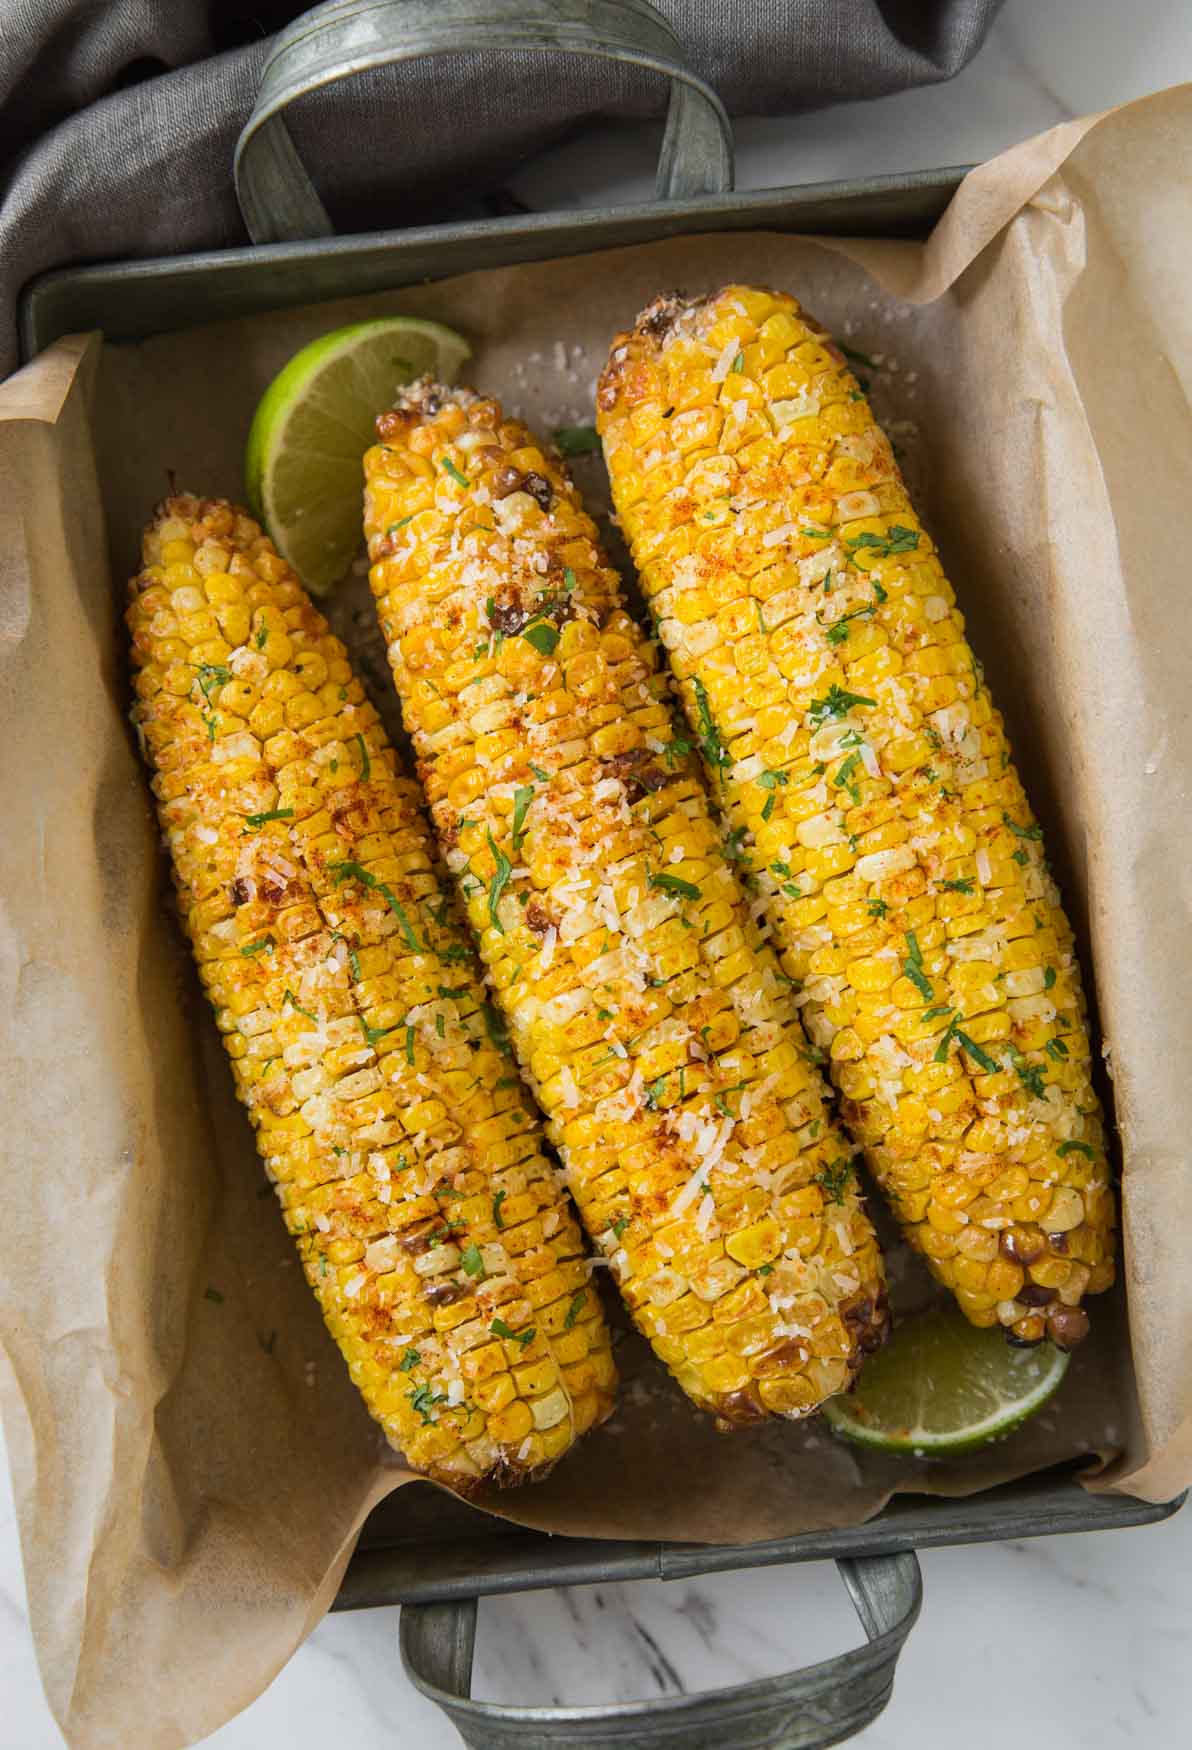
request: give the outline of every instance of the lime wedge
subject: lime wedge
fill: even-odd
[[[969,1451],[1015,1429],[1051,1398],[1064,1376],[1070,1357],[1047,1342],[1031,1349],[1009,1346],[999,1328],[977,1329],[955,1308],[935,1308],[900,1323],[890,1344],[867,1362],[856,1388],[825,1403],[823,1412],[835,1432],[855,1442],[891,1452],[933,1456]]]
[[[247,495],[254,514],[263,522],[279,551],[313,593],[324,593],[343,578],[362,540],[362,456],[375,439],[375,416],[391,406],[400,386],[425,373],[450,383],[471,350],[462,336],[435,322],[395,317],[352,324],[326,334],[300,350],[273,380],[259,403],[250,428],[245,461]]]

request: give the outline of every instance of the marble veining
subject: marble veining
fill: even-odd
[[[1188,1742],[1192,1701],[1192,1511],[1163,1527],[925,1553],[925,1607],[902,1657],[892,1704],[863,1738],[867,1750],[989,1750],[1039,1744],[1055,1750],[1177,1750]],[[1192,9],[1185,0],[1150,0],[1144,12],[1112,0],[1010,0],[978,59],[949,85],[792,119],[747,119],[738,124],[738,186],[753,187],[975,161],[1054,123],[1192,77]],[[747,1681],[839,1653],[863,1638],[843,1589],[830,1564],[712,1576],[698,1581],[593,1587],[484,1601],[481,1611],[473,1688],[486,1699],[544,1704],[658,1697]],[[206,1741],[218,1750],[318,1750],[330,1742],[368,1750],[458,1750],[454,1729],[406,1682],[397,1657],[396,1608],[328,1617],[257,1703]],[[62,1741],[43,1701],[26,1614],[8,1470],[0,1464],[0,1750],[56,1750]],[[602,130],[522,171],[517,190],[535,207],[561,207],[649,197],[657,135],[644,129]]]

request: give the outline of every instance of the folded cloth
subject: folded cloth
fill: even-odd
[[[271,33],[305,10],[290,0],[257,0],[251,8],[225,0],[6,0],[0,49],[0,377],[17,364],[14,312],[20,288],[38,272],[68,263],[160,255],[238,244],[246,240],[230,181],[233,146],[251,107]],[[343,229],[371,229],[459,211],[465,195],[493,189],[525,157],[598,117],[658,117],[667,103],[664,81],[650,72],[579,56],[499,52],[444,57],[366,73],[305,100],[287,115],[296,143],[336,223]],[[978,49],[1001,0],[656,0],[679,34],[693,64],[736,114],[786,113],[894,91],[953,76]]]

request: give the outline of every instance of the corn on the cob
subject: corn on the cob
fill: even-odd
[[[1088,1328],[1080,1300],[1113,1280],[1113,1208],[1101,1115],[1090,1081],[1083,994],[1071,936],[1004,734],[931,541],[911,507],[889,445],[838,348],[789,296],[732,286],[707,300],[658,299],[614,345],[598,392],[599,420],[616,504],[693,725],[715,741],[716,783],[732,827],[746,839],[813,1041],[829,1055],[845,1114],[907,1234],[974,1323],[1071,1346]]]
[[[512,1482],[548,1466],[611,1407],[614,1376],[608,1333],[595,1299],[574,1300],[588,1276],[580,1233],[478,979],[474,960],[430,865],[433,837],[340,644],[255,523],[226,503],[181,496],[166,501],[144,539],[144,567],[129,587],[137,730],[148,760],[187,932],[265,1162],[327,1323],[371,1412],[411,1464],[460,1489],[485,1476]]]
[[[880,1341],[887,1321],[879,1252],[787,994],[721,849],[696,766],[672,722],[650,644],[630,618],[571,483],[496,402],[422,383],[377,423],[383,442],[366,457],[366,518],[375,591],[398,689],[429,799],[517,1050],[545,1109],[585,1224],[604,1252],[638,1324],[690,1397],[727,1424],[806,1413],[849,1382],[865,1349]]]

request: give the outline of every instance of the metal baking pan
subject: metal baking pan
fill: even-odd
[[[237,192],[253,246],[175,258],[88,266],[47,274],[26,287],[20,312],[23,352],[30,358],[65,333],[99,327],[112,340],[130,340],[225,318],[382,290],[477,269],[588,252],[687,233],[763,228],[821,234],[923,237],[959,185],[962,169],[733,194],[731,126],[715,93],[692,72],[668,23],[642,0],[334,0],[303,16],[277,37],[234,160]],[[729,1750],[816,1750],[852,1736],[876,1718],[890,1696],[896,1659],[921,1605],[917,1548],[1150,1524],[1174,1514],[1184,1497],[1160,1505],[1084,1491],[1071,1467],[1026,1478],[965,1500],[901,1495],[865,1525],[748,1545],[714,1546],[572,1539],[517,1529],[424,1484],[412,1484],[381,1504],[368,1521],[340,1589],[337,1610],[401,1603],[401,1655],[413,1683],[448,1712],[468,1744],[534,1750],[563,1743]],[[672,81],[655,203],[569,213],[518,216],[337,238],[281,118],[287,103],[367,67],[482,47],[588,54],[651,68]],[[545,1587],[695,1575],[835,1558],[868,1639],[862,1648],[792,1673],[706,1694],[596,1707],[514,1707],[473,1701],[469,1690],[478,1596]]]

